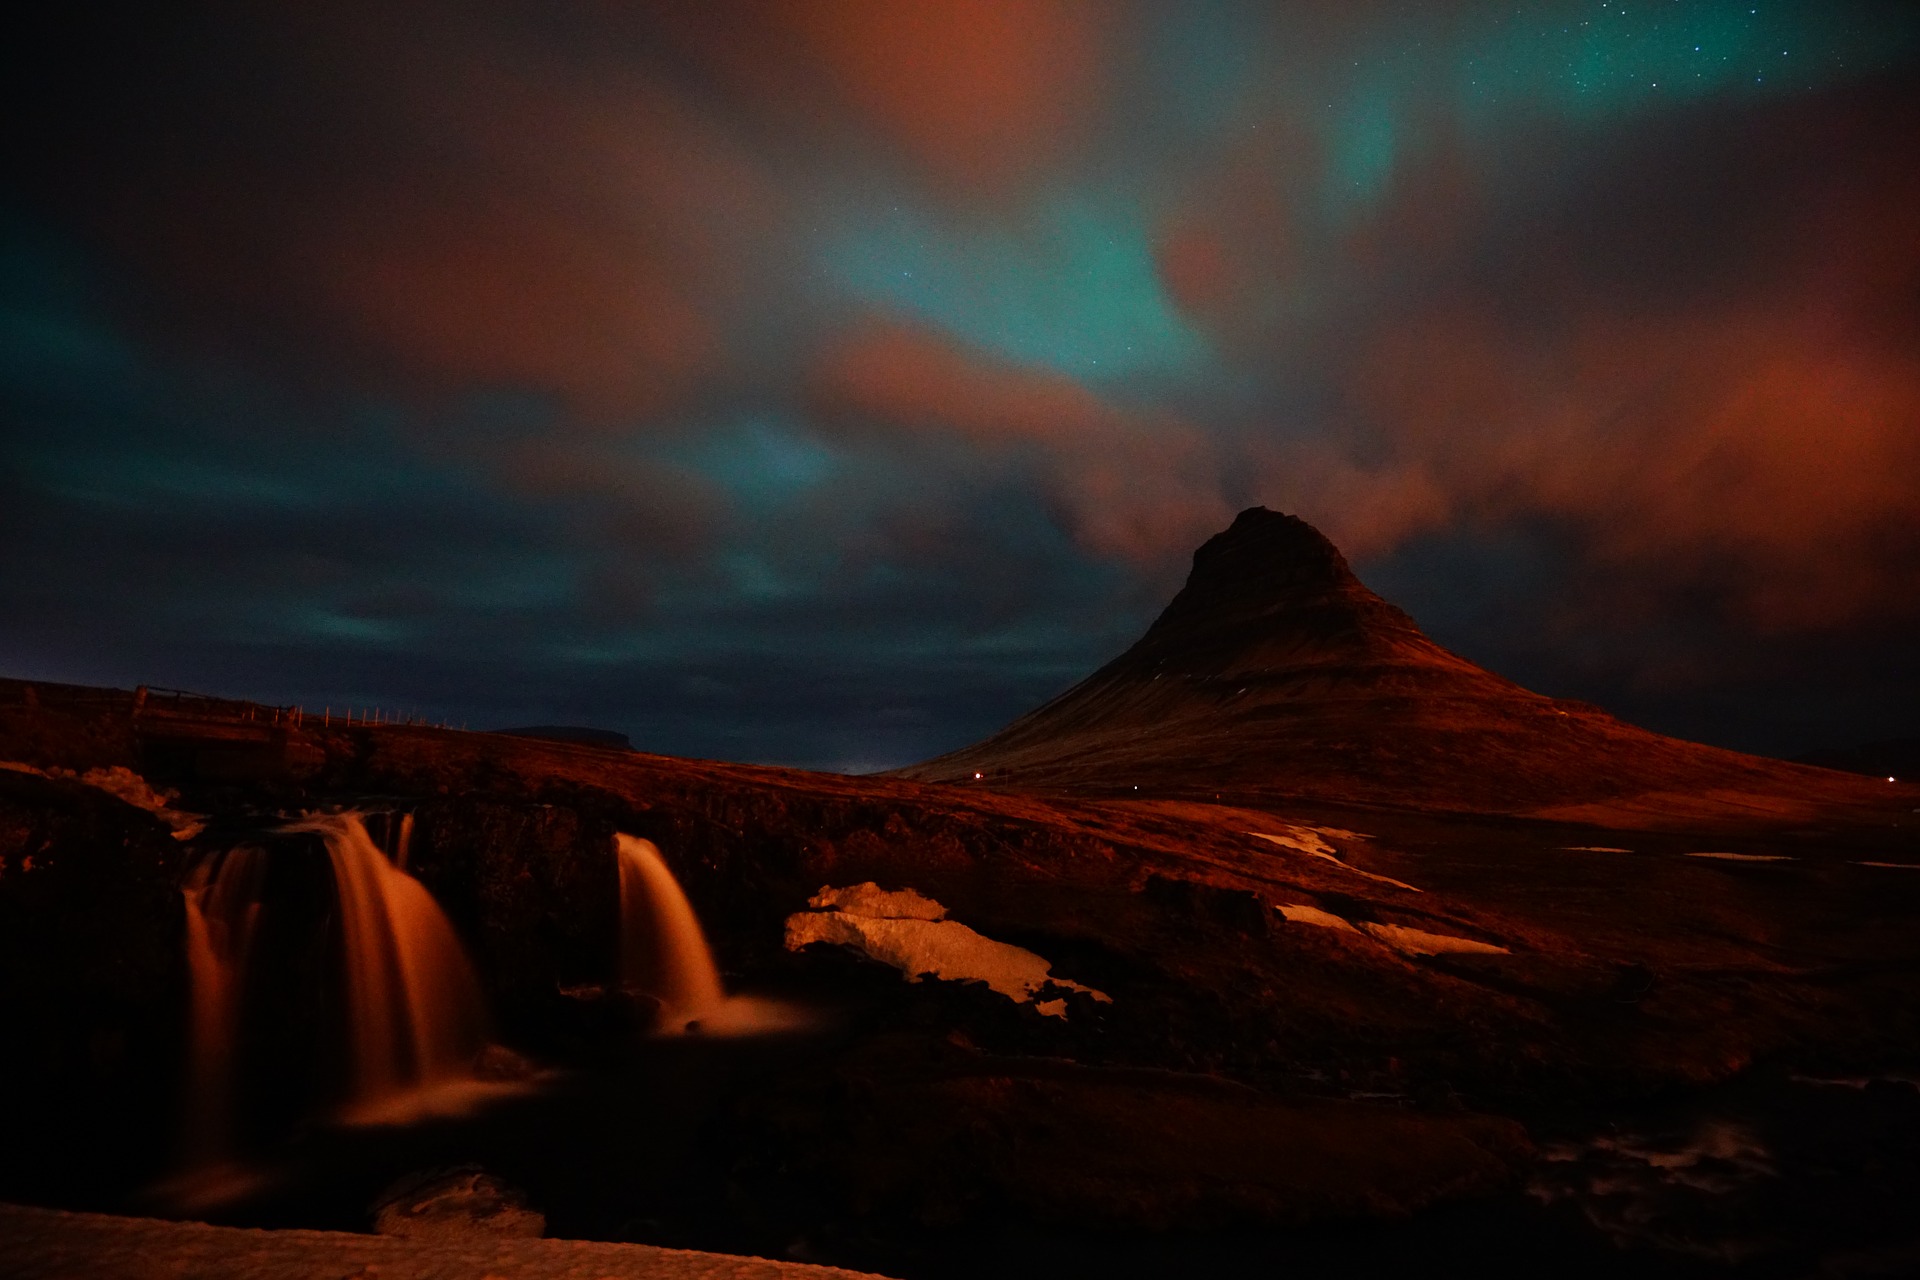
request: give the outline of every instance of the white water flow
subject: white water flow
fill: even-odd
[[[621,912],[621,979],[623,987],[653,996],[662,1003],[657,1027],[664,1034],[746,1035],[800,1028],[807,1021],[799,1011],[774,1001],[747,996],[728,996],[696,913],[653,841],[616,833]]]
[[[648,840],[617,833],[616,837],[622,922],[621,976],[624,987],[656,996],[661,1002],[662,1029],[678,1030],[718,1009],[726,999],[720,976],[696,914],[655,844]]]
[[[425,887],[386,857],[370,837],[360,814],[348,812],[335,815],[313,815],[288,829],[319,833],[328,851],[336,880],[344,956],[352,1080],[345,1118],[350,1122],[391,1123],[462,1111],[490,1088],[474,1079],[474,1062],[488,1040],[488,1020],[478,981],[448,919]]]
[[[233,1157],[234,1119],[231,1103],[234,1087],[234,1060],[247,963],[259,917],[266,856],[262,849],[240,846],[196,862],[182,887],[190,1000],[187,1092],[184,1118],[183,1148],[188,1171],[215,1169]]]

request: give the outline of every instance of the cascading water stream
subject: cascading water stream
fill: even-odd
[[[336,880],[344,955],[352,1083],[345,1118],[351,1122],[399,1122],[462,1108],[478,1092],[494,1090],[474,1079],[474,1061],[487,1042],[489,1022],[477,978],[447,918],[424,886],[392,863],[373,842],[359,813],[311,816],[288,830],[318,833],[328,850]]]
[[[347,1102],[339,1118],[349,1123],[391,1124],[461,1114],[492,1097],[522,1090],[529,1082],[480,1079],[476,1062],[488,1048],[489,1022],[479,982],[450,922],[425,886],[398,865],[410,853],[411,815],[388,821],[391,857],[375,842],[362,813],[313,814],[281,830],[317,834],[326,849],[334,880],[343,971],[350,1078]],[[183,887],[191,996],[187,1172],[155,1190],[179,1207],[202,1207],[230,1200],[258,1186],[258,1175],[232,1162],[234,1070],[248,960],[261,912],[268,854],[242,845],[195,864]],[[650,841],[622,834],[615,837],[620,897],[622,985],[660,1001],[659,1028],[667,1034],[745,1035],[799,1029],[810,1021],[802,1011],[775,1001],[727,994],[698,918],[659,850]]]
[[[411,841],[415,820],[412,812],[407,810],[360,810],[361,820],[375,846],[380,849],[397,868],[403,871],[408,870]]]
[[[806,1022],[797,1010],[771,1000],[727,995],[703,930],[688,899],[653,841],[617,833],[614,842],[618,865],[621,914],[621,979],[623,987],[653,996],[660,1001],[659,1030],[666,1035],[694,1031],[705,1034],[740,1035],[796,1029]]]
[[[726,999],[720,976],[696,914],[656,846],[648,840],[617,833],[615,840],[619,871],[619,887],[622,919],[621,978],[627,988],[655,995],[662,1003],[661,1026],[675,1030],[714,1012]]]
[[[233,1085],[233,1060],[247,960],[261,908],[260,891],[264,875],[264,852],[241,845],[196,864],[183,887],[190,994],[190,1093],[187,1111],[187,1145],[190,1162],[222,1158],[230,1152],[233,1119],[227,1104]]]
[[[258,848],[239,846],[197,861],[182,887],[189,990],[188,1059],[182,1141],[185,1171],[159,1188],[161,1196],[184,1208],[216,1203],[252,1186],[252,1177],[234,1163],[234,1062],[248,959],[259,917],[266,855]]]

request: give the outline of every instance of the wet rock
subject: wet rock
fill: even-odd
[[[545,1215],[528,1207],[521,1193],[473,1164],[421,1171],[399,1180],[379,1196],[370,1208],[374,1231],[382,1235],[415,1238],[454,1238],[475,1236],[539,1237],[545,1233]]]
[[[468,794],[428,802],[417,808],[410,869],[428,886],[459,930],[501,1017],[508,1025],[528,1024],[545,1029],[556,1019],[571,1021],[572,1014],[556,991],[610,981],[617,971],[618,898],[611,824],[562,805],[501,802]]]
[[[8,1047],[0,1056],[0,1146],[9,1156],[0,1172],[0,1195],[20,1176],[85,1187],[114,1176],[112,1165],[138,1135],[158,1138],[181,1052],[179,1018],[185,997],[181,898],[174,882],[184,853],[166,825],[92,786],[20,772],[0,771],[0,1018]],[[87,1154],[96,1144],[116,1157]]]
[[[1218,1076],[1153,1070],[1092,1068],[1058,1060],[990,1059],[952,1053],[931,1064],[877,1056],[842,1074],[789,1088],[756,1109],[765,1141],[807,1185],[758,1187],[767,1202],[806,1203],[818,1221],[891,1219],[951,1228],[1012,1212],[1029,1220],[1154,1229],[1206,1229],[1238,1224],[1287,1224],[1359,1215],[1399,1216],[1442,1199],[1490,1192],[1512,1184],[1531,1154],[1524,1132],[1511,1121],[1459,1111],[1439,1113],[1334,1100],[1270,1096]]]
[[[474,1072],[478,1079],[501,1082],[520,1082],[532,1079],[538,1071],[535,1065],[526,1058],[503,1045],[489,1044],[480,1053],[474,1063]]]

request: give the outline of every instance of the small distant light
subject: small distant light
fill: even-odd
[[[982,772],[976,771],[973,776],[975,780],[981,780],[983,776]]]
[[[1890,783],[1896,782],[1896,778],[1893,776],[1889,776],[1886,780]]]

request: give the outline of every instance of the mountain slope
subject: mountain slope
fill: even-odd
[[[981,742],[898,772],[916,780],[968,781],[1080,792],[1236,799],[1305,798],[1488,812],[1530,812],[1652,793],[1722,794],[1807,796],[1822,802],[1865,801],[1862,789],[1835,774],[1668,738],[1623,723],[1594,707],[1535,694],[1435,645],[1406,614],[1360,584],[1333,543],[1299,518],[1252,507],[1198,550],[1186,585],[1135,645],[1077,685]]]

